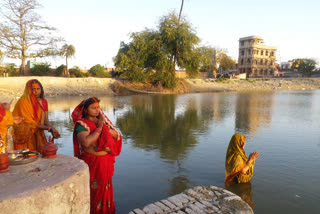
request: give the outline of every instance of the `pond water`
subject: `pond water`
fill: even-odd
[[[213,185],[224,188],[224,168],[226,150],[231,136],[236,132],[245,134],[247,139],[246,150],[247,155],[255,150],[260,152],[260,157],[256,162],[254,176],[250,183],[233,187],[230,189],[244,198],[253,207],[254,213],[320,213],[320,90],[316,91],[293,91],[242,93],[215,93],[156,96],[140,95],[117,97],[101,97],[101,108],[121,131],[123,135],[123,147],[121,155],[116,158],[115,173],[113,179],[115,200],[118,213],[127,213],[131,210],[165,198],[197,185]],[[59,147],[58,154],[73,155],[72,138],[73,124],[70,118],[72,110],[84,98],[80,97],[65,97],[60,99],[49,98],[49,118],[62,135],[61,139],[55,140]]]

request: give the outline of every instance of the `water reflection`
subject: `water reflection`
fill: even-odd
[[[244,134],[256,134],[259,128],[268,126],[272,122],[273,93],[267,92],[261,92],[259,93],[242,93],[238,94],[236,101],[236,105],[235,116],[236,114],[235,123],[235,131]]]
[[[115,172],[115,191],[117,206],[119,213],[127,213],[131,210],[162,199],[197,185],[214,185],[226,188],[238,194],[252,206],[256,205],[254,213],[305,213],[318,213],[319,185],[315,185],[320,178],[319,169],[320,158],[319,154],[320,144],[319,132],[320,124],[320,91],[306,92],[291,92],[261,93],[223,93],[193,94],[174,96],[156,96],[144,95],[117,97],[101,97],[101,107],[111,120],[121,131],[124,137],[122,154],[118,157]],[[223,183],[224,177],[224,163],[227,144],[235,131],[246,135],[249,141],[260,142],[250,145],[249,150],[258,150],[262,155],[258,163],[252,183],[230,187],[225,187]],[[85,97],[63,97],[58,99],[48,98],[49,108],[49,119],[63,136],[55,142],[59,144],[58,154],[73,155],[72,138],[73,124],[70,119],[70,115],[73,109]],[[298,195],[302,198],[292,200],[293,195]]]
[[[170,189],[169,194],[172,195],[178,194],[191,187],[191,183],[188,178],[187,176],[177,176],[173,178],[170,183]]]
[[[252,186],[251,182],[245,183],[241,183],[239,184],[233,183],[232,182],[227,184],[226,183],[225,188],[228,190],[239,196],[245,201],[253,208],[256,206],[253,200],[253,195]]]
[[[208,129],[208,123],[205,123],[210,119],[205,115],[199,115],[194,102],[187,102],[184,110],[176,114],[176,96],[134,96],[132,99],[132,108],[117,118],[117,126],[122,131],[124,138],[131,138],[133,146],[147,150],[158,150],[161,158],[166,159],[168,162],[173,163],[182,159],[186,158],[188,151],[195,146],[198,142],[193,132],[197,130],[204,132]]]

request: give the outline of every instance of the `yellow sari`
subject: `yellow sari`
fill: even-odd
[[[245,183],[250,181],[253,174],[254,165],[254,161],[251,165],[247,173],[248,174],[244,174],[240,171],[246,166],[248,159],[243,148],[245,143],[245,136],[241,134],[234,134],[231,139],[228,147],[226,155],[225,170],[225,183],[229,182],[229,181],[233,180],[238,183]]]
[[[0,104],[0,133],[2,140],[1,142],[0,140],[0,154],[4,154],[7,150],[8,146],[8,143],[7,134],[9,126],[12,126],[13,124],[13,117],[11,112],[4,109],[3,109]]]
[[[15,150],[20,149],[28,148],[32,151],[37,151],[42,153],[42,149],[43,145],[47,143],[47,141],[43,130],[38,129],[38,126],[44,124],[45,112],[39,102],[35,96],[32,91],[32,84],[31,86],[33,80],[29,80],[26,84],[24,93],[18,101],[15,106],[13,112],[13,116],[17,116],[25,118],[24,123],[19,125],[13,125],[13,146]]]

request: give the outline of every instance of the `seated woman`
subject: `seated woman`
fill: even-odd
[[[225,183],[227,183],[231,181],[233,181],[237,183],[245,183],[250,181],[252,176],[253,176],[253,172],[255,161],[259,156],[259,152],[254,152],[250,154],[248,159],[247,157],[244,150],[245,144],[245,136],[241,134],[234,134],[230,140],[226,155],[225,168]]]
[[[91,97],[81,102],[75,109],[72,114],[72,118],[75,125],[73,138],[74,150],[74,156],[83,160],[88,164],[90,173],[90,207],[91,213],[105,213],[110,214],[115,212],[115,206],[113,196],[112,178],[114,171],[115,156],[120,155],[122,144],[122,138],[118,130],[113,125],[103,112],[100,110],[99,103],[101,101],[94,97]]]
[[[43,145],[47,143],[46,136],[45,138],[44,130],[48,130],[56,138],[60,136],[58,132],[50,123],[48,119],[48,104],[46,99],[44,99],[44,91],[42,86],[40,82],[35,79],[31,79],[26,84],[24,93],[17,102],[14,108],[13,112],[13,116],[17,116],[25,118],[24,124],[14,126],[13,142],[15,150],[27,148],[33,151],[37,151],[42,153],[42,149]]]
[[[9,127],[15,124],[19,124],[23,122],[24,118],[18,117],[13,117],[11,112],[9,111],[10,107],[10,104],[8,103],[0,103],[0,146],[0,154],[3,154],[7,152],[8,144],[7,134],[8,130]]]

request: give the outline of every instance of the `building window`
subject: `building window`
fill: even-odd
[[[249,59],[247,59],[247,63],[250,64],[251,62],[251,60]]]
[[[268,56],[268,51],[266,51],[266,56]]]
[[[241,65],[243,65],[244,61],[245,60],[241,59]]]
[[[241,51],[241,56],[244,56],[244,50]]]
[[[274,56],[274,52],[271,52],[271,56]]]
[[[260,62],[261,65],[263,65],[263,59],[261,59]]]
[[[266,59],[265,61],[265,65],[267,65],[268,61]]]
[[[264,50],[261,50],[261,54],[262,56],[264,52],[262,51]]]
[[[249,55],[251,55],[251,49],[249,49],[248,52]]]
[[[244,46],[244,41],[241,41],[241,46]]]

